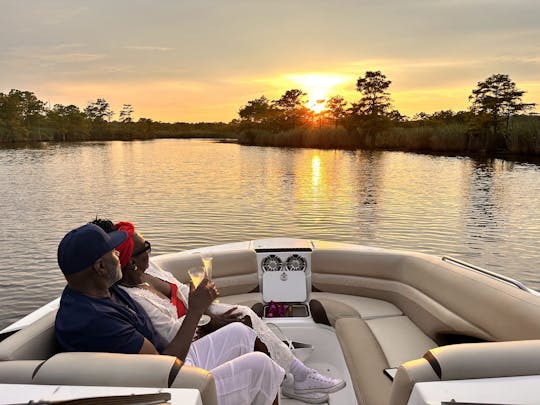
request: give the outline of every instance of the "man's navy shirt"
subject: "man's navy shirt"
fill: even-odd
[[[165,348],[166,344],[157,334],[144,310],[125,292],[115,286],[110,287],[111,298],[95,298],[80,293],[66,286],[62,295],[55,323],[55,331],[56,337],[63,351],[129,353],[139,353],[143,345],[144,338],[148,339],[160,353]]]

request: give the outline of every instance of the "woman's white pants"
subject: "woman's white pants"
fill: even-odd
[[[266,323],[253,312],[249,307],[241,305],[234,305],[219,303],[213,303],[209,308],[211,312],[218,315],[222,314],[228,310],[235,307],[237,312],[250,317],[253,328],[259,338],[267,347],[272,359],[278,364],[288,373],[291,365],[295,358],[295,357],[291,351],[272,330],[268,327]]]
[[[193,342],[186,358],[185,364],[192,365],[208,370],[214,375],[219,405],[263,405],[272,404],[277,395],[285,374],[284,370],[269,357],[261,352],[254,352],[254,343],[257,336],[254,330],[239,322],[234,322]]]

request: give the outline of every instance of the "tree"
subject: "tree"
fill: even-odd
[[[155,131],[155,127],[156,123],[151,119],[147,118],[139,118],[139,119],[136,124],[138,133],[142,134],[144,138],[150,138]]]
[[[84,111],[87,117],[91,122],[91,134],[94,139],[99,140],[107,140],[110,136],[110,126],[107,125],[106,118],[110,121],[114,113],[110,108],[109,103],[104,99],[99,98],[95,101],[88,104]]]
[[[123,104],[123,106],[119,114],[119,121],[121,122],[128,123],[132,122],[132,119],[131,115],[134,111],[132,105],[130,104]]]
[[[288,90],[277,100],[273,102],[275,106],[284,110],[294,110],[303,107],[305,104],[305,98],[307,95],[306,93],[298,89],[291,89],[293,90]]]
[[[270,116],[273,109],[268,100],[265,96],[261,96],[260,98],[248,101],[247,105],[239,110],[239,115],[242,120],[247,121],[251,123],[261,124],[268,120]]]
[[[391,81],[386,79],[386,76],[379,71],[367,71],[364,77],[360,77],[357,81],[356,88],[363,95],[359,102],[353,105],[354,112],[359,115],[376,116],[384,116],[390,107],[391,106],[389,94],[387,90],[391,83]]]
[[[46,112],[45,103],[37,98],[33,92],[13,89],[7,94],[0,93],[0,136],[3,140],[12,141],[19,141],[28,140],[33,132],[40,137],[40,128]]]
[[[389,124],[390,120],[389,111],[391,106],[389,93],[387,91],[391,83],[381,71],[366,71],[365,76],[361,77],[357,80],[356,89],[363,95],[357,103],[353,103],[350,109],[351,115],[348,121],[356,126],[362,130],[365,137],[366,146],[370,146],[374,141],[372,136],[380,132]]]
[[[329,115],[334,121],[336,129],[339,122],[345,117],[346,113],[346,107],[347,103],[342,96],[333,96],[326,102],[326,106],[328,110]]]
[[[84,111],[88,118],[93,121],[103,121],[106,116],[110,121],[114,113],[110,108],[109,103],[105,99],[99,98],[94,102],[88,104]]]
[[[403,115],[397,110],[392,110],[387,113],[387,116],[391,121],[399,123],[405,122],[408,118],[408,117]]]
[[[300,125],[305,120],[308,115],[308,110],[305,105],[307,93],[304,92],[298,89],[291,89],[293,90],[288,90],[277,100],[273,100],[273,105],[280,113],[279,122],[278,122],[280,129],[285,130],[294,128]]]
[[[58,140],[65,141],[84,140],[88,134],[89,121],[88,123],[85,113],[81,112],[77,106],[71,105],[66,106],[59,104],[55,104],[52,110],[48,112],[47,116],[49,120],[53,125],[55,133],[55,138]]]
[[[504,138],[508,137],[510,117],[520,112],[523,112],[534,107],[535,103],[523,103],[521,99],[525,92],[516,88],[516,84],[505,74],[494,74],[485,80],[477,83],[477,88],[473,90],[469,98],[471,102],[471,111],[476,117],[475,122],[482,128],[489,128],[496,139],[500,134],[500,124],[505,121],[505,129]]]

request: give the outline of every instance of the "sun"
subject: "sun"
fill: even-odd
[[[326,109],[326,103],[330,97],[337,95],[336,93],[336,87],[348,81],[350,79],[346,76],[331,74],[309,73],[311,74],[295,75],[288,76],[288,79],[299,85],[308,95],[307,107],[316,113],[320,113]]]
[[[316,113],[320,113],[325,110],[326,110],[327,95],[320,93],[316,95],[310,94],[310,98],[307,104],[307,107]]]

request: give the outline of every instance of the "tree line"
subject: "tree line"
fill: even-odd
[[[530,112],[536,104],[521,101],[524,94],[506,74],[495,74],[478,83],[469,96],[470,107],[464,111],[443,110],[429,114],[421,112],[411,118],[403,115],[393,106],[389,89],[391,82],[381,71],[368,71],[357,79],[356,88],[360,97],[351,103],[339,95],[316,101],[316,109],[307,105],[307,94],[299,89],[290,89],[273,101],[264,96],[249,101],[238,110],[239,118],[227,123],[163,123],[147,118],[133,119],[134,107],[130,104],[124,104],[118,113],[118,120],[112,120],[115,114],[106,100],[100,97],[82,109],[74,105],[49,104],[37,98],[33,92],[14,89],[7,93],[0,93],[0,142],[49,141],[125,140],[176,137],[232,137],[244,144],[338,148],[371,148],[463,153],[478,152],[540,155],[540,117]]]
[[[56,104],[51,108],[47,102],[38,99],[33,92],[13,89],[7,93],[0,93],[0,143],[39,141],[88,141],[144,139],[175,137],[192,137],[221,136],[229,130],[225,123],[166,123],[154,121],[148,118],[141,118],[135,122],[132,117],[135,108],[130,104],[124,104],[118,114],[119,118],[116,122],[112,120],[114,114],[109,103],[105,99],[101,98],[89,103],[83,110],[74,105],[66,105]]]
[[[326,100],[319,100],[321,111],[317,113],[307,107],[307,94],[298,89],[288,90],[278,99],[272,101],[264,96],[250,101],[239,110],[239,118],[234,123],[242,134],[241,139],[244,143],[264,143],[265,138],[272,139],[272,144],[279,145],[279,138],[276,134],[291,134],[300,139],[303,130],[318,133],[313,128],[324,129],[324,133],[336,142],[354,147],[408,148],[413,149],[450,149],[462,152],[511,152],[527,154],[540,154],[540,118],[534,114],[526,115],[536,104],[521,101],[525,91],[519,89],[507,74],[495,74],[478,83],[469,96],[470,108],[465,111],[444,110],[429,114],[421,112],[410,118],[403,115],[392,105],[389,89],[391,82],[381,71],[368,71],[356,81],[356,90],[361,94],[356,102],[348,102],[342,96],[336,95]],[[343,139],[336,138],[337,131],[328,131],[329,127],[342,129],[340,133]],[[449,128],[456,130],[453,141],[447,134]],[[437,140],[437,132],[444,132],[444,141]],[[332,146],[330,141],[317,146]],[[290,146],[291,139],[281,139]],[[427,133],[430,139],[426,141]],[[266,137],[260,134],[267,133]]]

